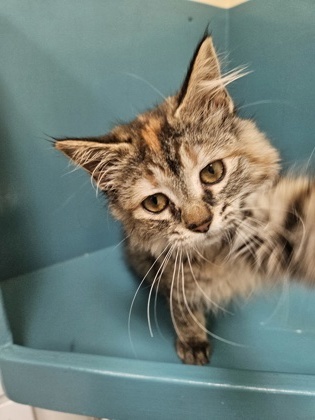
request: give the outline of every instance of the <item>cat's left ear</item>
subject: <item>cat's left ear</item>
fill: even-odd
[[[130,139],[120,139],[110,134],[98,138],[76,139],[55,139],[55,148],[59,150],[69,157],[73,163],[81,167],[90,173],[96,184],[103,191],[108,192],[113,189],[114,181],[117,175],[122,172],[122,169],[126,161],[132,152],[133,146]]]
[[[197,47],[191,62],[185,79],[181,89],[177,96],[178,106],[175,116],[188,115],[192,115],[202,111],[202,113],[220,109],[226,113],[234,113],[234,105],[232,100],[225,87],[229,83],[239,77],[239,71],[222,76],[219,62],[211,37],[206,34]]]

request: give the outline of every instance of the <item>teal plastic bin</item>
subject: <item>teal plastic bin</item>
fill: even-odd
[[[125,265],[119,224],[108,215],[105,197],[96,195],[86,174],[69,166],[67,160],[51,148],[49,137],[97,135],[106,132],[119,120],[128,120],[179,88],[195,46],[209,23],[219,52],[228,54],[229,67],[247,64],[252,73],[230,88],[242,115],[252,116],[280,150],[284,167],[312,168],[315,125],[314,111],[315,93],[315,3],[311,0],[252,0],[231,9],[218,8],[183,0],[73,0],[48,2],[40,0],[0,2],[0,93],[0,230],[0,288],[0,366],[3,385],[9,397],[18,402],[44,408],[113,419],[315,419],[315,292],[293,284],[255,296],[247,302],[237,302],[209,325],[215,334],[235,344],[213,339],[214,354],[210,365],[203,367],[182,365],[175,353],[173,327],[164,301],[158,298],[156,315],[152,306],[151,319],[154,336],[150,336],[147,318],[148,288],[142,287],[129,311],[139,283]]]

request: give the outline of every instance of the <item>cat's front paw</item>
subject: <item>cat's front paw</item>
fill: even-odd
[[[204,365],[208,363],[210,358],[211,350],[210,345],[208,341],[199,341],[192,339],[186,342],[184,342],[179,339],[177,339],[176,343],[176,347],[177,353],[179,357],[185,364],[198,365]]]

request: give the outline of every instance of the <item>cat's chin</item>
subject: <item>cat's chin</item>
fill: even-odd
[[[216,244],[221,241],[222,235],[222,229],[211,229],[205,233],[196,233],[190,232],[182,236],[177,237],[169,242],[169,243],[179,249],[188,250],[193,249],[197,246],[199,248],[208,247]]]
[[[197,239],[195,243],[200,245],[203,247],[208,247],[212,245],[218,244],[221,240],[222,236],[222,231],[217,230],[212,232],[210,231],[205,234],[203,238]]]

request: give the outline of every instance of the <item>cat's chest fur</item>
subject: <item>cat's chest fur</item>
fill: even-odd
[[[214,312],[220,309],[236,297],[240,297],[247,298],[259,284],[260,277],[243,258],[238,261],[227,261],[229,250],[228,245],[218,256],[214,257],[211,249],[206,249],[203,253],[204,256],[185,269],[185,290],[191,290],[192,299],[196,302],[201,301],[204,306]]]
[[[201,307],[214,313],[222,309],[233,299],[237,297],[246,298],[259,286],[261,275],[254,270],[246,258],[241,258],[237,261],[229,259],[230,248],[229,244],[221,244],[207,247],[196,252],[185,251],[175,252],[168,259],[166,250],[164,255],[157,259],[147,254],[142,251],[138,252],[133,249],[126,250],[131,264],[137,273],[156,289],[167,297],[182,302],[183,307],[187,304],[193,307]],[[151,261],[155,261],[154,266]]]

